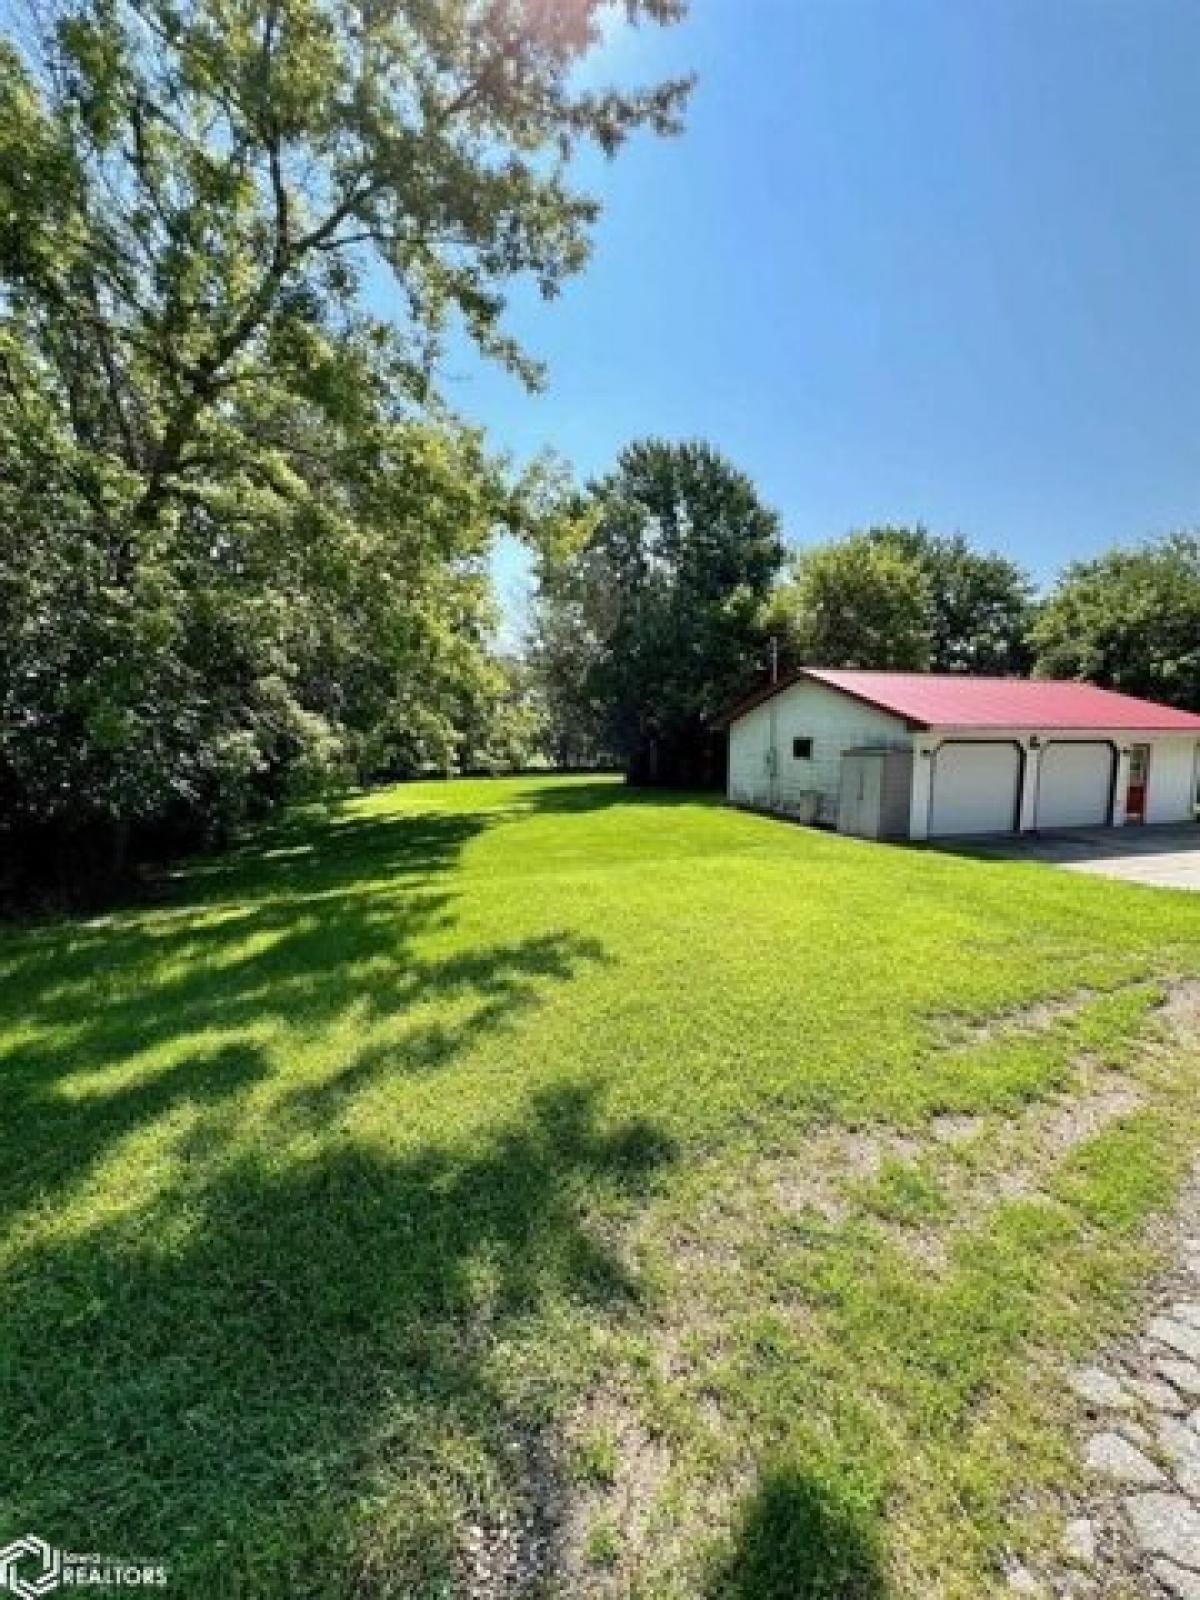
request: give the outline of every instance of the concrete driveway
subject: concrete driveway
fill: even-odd
[[[1177,824],[1112,829],[1092,828],[964,841],[962,848],[972,854],[996,859],[1029,860],[1143,884],[1200,891],[1200,824]]]

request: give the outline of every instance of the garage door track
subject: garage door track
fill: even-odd
[[[974,839],[961,846],[971,854],[997,859],[1036,861],[1138,883],[1200,891],[1200,824],[1182,824],[1140,827],[1071,829],[1016,837]]]

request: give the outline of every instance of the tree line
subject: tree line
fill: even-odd
[[[707,444],[647,440],[627,447],[613,472],[591,487],[588,531],[578,547],[546,556],[540,565],[530,638],[532,678],[541,695],[549,746],[561,763],[613,759],[639,781],[701,783],[716,779],[722,754],[712,732],[720,712],[770,675],[805,665],[1078,678],[1188,709],[1200,710],[1200,535],[1180,532],[1068,565],[1041,597],[1028,571],[1004,555],[975,548],[961,533],[937,534],[923,527],[876,526],[788,554],[779,518],[760,499],[748,477]]]
[[[281,799],[376,775],[452,765],[466,742],[519,735],[524,712],[490,646],[495,619],[487,556],[498,529],[549,548],[572,507],[546,471],[514,473],[438,395],[441,352],[452,329],[532,385],[541,374],[503,327],[506,286],[531,279],[548,298],[586,261],[597,204],[571,182],[571,156],[582,143],[613,154],[632,131],[674,132],[689,85],[672,80],[629,91],[582,86],[575,67],[603,36],[604,0],[437,0],[383,8],[330,0],[15,0],[0,23],[0,900],[55,883],[66,893],[102,895],[121,879],[129,856],[208,842]],[[626,0],[629,23],[672,24],[683,0]]]

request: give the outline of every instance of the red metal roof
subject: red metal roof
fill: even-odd
[[[800,679],[813,679],[899,717],[916,727],[1169,731],[1200,734],[1200,715],[1075,681],[974,677],[965,675],[853,670],[803,669],[749,697],[722,719],[727,723]]]

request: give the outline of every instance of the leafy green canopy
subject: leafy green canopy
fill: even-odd
[[[923,529],[884,525],[800,552],[774,604],[773,624],[791,658],[805,664],[994,674],[1022,672],[1029,665],[1025,637],[1032,601],[1032,585],[1026,572],[1005,557],[974,549],[962,535],[938,536]]]
[[[1135,549],[1114,549],[1095,559],[1069,566],[1039,613],[1030,632],[1037,674],[1082,678],[1189,709],[1200,709],[1200,535],[1181,531]]]
[[[1028,573],[1007,557],[974,548],[962,534],[936,535],[919,526],[912,528],[886,526],[870,532],[875,541],[904,555],[919,569],[928,597],[927,617],[930,639],[930,671],[962,671],[987,674],[1016,674],[1028,668],[1027,631],[1031,616],[1034,587]]]
[[[655,781],[705,780],[711,718],[739,691],[762,658],[764,605],[783,558],[778,517],[761,503],[751,481],[713,448],[703,443],[673,444],[651,439],[630,445],[621,454],[615,471],[592,487],[593,529],[583,548],[567,559],[543,563],[533,652],[559,733],[560,756],[581,744],[624,760],[634,778]]]
[[[772,624],[785,642],[787,658],[803,664],[923,670],[928,667],[931,653],[930,594],[926,578],[909,556],[867,532],[801,551],[772,605]]]
[[[584,262],[596,203],[570,186],[567,163],[580,140],[612,151],[633,128],[674,129],[687,84],[676,81],[632,92],[577,89],[572,69],[600,36],[600,0],[424,0],[392,7],[323,0],[82,0],[33,9],[0,45],[0,691],[0,816],[75,830],[184,815],[218,820],[298,776],[347,761],[440,759],[453,739],[462,706],[492,692],[482,648],[490,617],[482,557],[497,525],[535,537],[556,514],[544,480],[509,482],[472,434],[438,409],[433,384],[443,339],[454,324],[532,383],[538,374],[501,328],[505,283],[530,273],[548,296]],[[628,0],[629,19],[670,23],[682,0]],[[367,310],[366,289],[392,312],[386,321]]]

